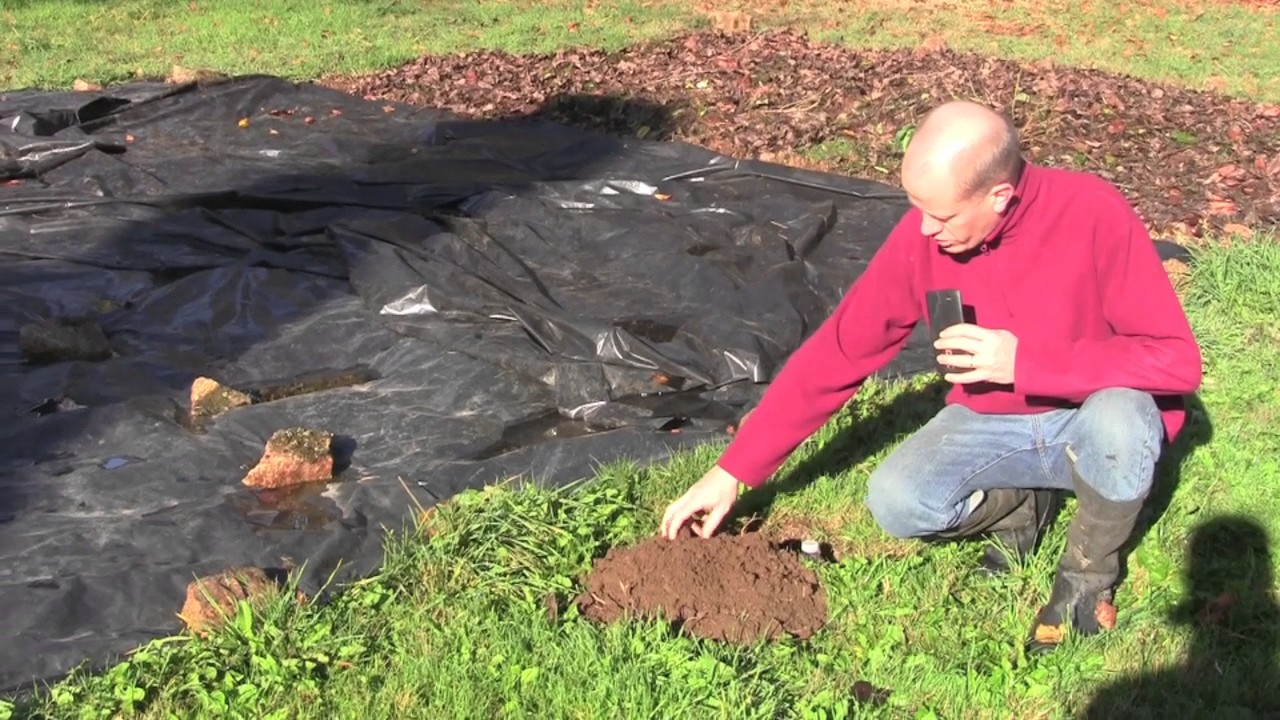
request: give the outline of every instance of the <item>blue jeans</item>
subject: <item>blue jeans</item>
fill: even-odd
[[[1145,499],[1152,484],[1155,465],[1162,449],[1164,431],[1160,413],[1151,394],[1121,388],[1096,391],[1079,407],[1025,415],[981,415],[959,405],[949,405],[903,443],[871,474],[866,501],[872,515],[886,532],[900,538],[923,536],[955,528],[968,515],[970,498],[977,491],[1005,488],[1073,490],[1072,463],[1082,481],[1107,500],[1120,502]]]

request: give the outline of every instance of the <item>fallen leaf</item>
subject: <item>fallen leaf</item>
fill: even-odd
[[[1232,200],[1223,198],[1217,198],[1215,199],[1210,199],[1208,203],[1208,210],[1210,215],[1232,215],[1236,213],[1238,209],[1236,205]]]
[[[339,109],[335,108],[330,111],[331,116],[342,116],[343,112]]]
[[[269,134],[272,135],[277,135],[280,133],[274,128],[270,128],[269,130]]]
[[[1228,223],[1223,226],[1223,232],[1232,235],[1236,235],[1248,238],[1252,233],[1251,229],[1247,226],[1236,223]]]
[[[74,91],[79,92],[83,92],[101,90],[102,86],[98,84],[89,82],[85,80],[77,78],[72,85]]]
[[[238,126],[241,128],[248,128],[250,124],[249,118],[245,117],[246,118],[241,118],[238,122]]]
[[[384,113],[393,113],[396,109],[394,105],[384,105],[382,109],[383,109]]]
[[[662,193],[654,193],[653,197],[659,201],[663,201],[670,200],[672,196],[668,194]]]
[[[125,134],[124,139],[126,143],[132,143],[135,141],[135,137],[131,134]]]
[[[304,123],[308,125],[314,124],[315,120],[313,116],[307,116],[305,117],[304,118]]]

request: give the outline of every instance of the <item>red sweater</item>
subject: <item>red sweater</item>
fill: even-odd
[[[931,289],[958,288],[980,326],[1011,331],[1018,339],[1013,386],[952,386],[946,400],[985,413],[1032,413],[1063,406],[1078,406],[1091,392],[1110,387],[1134,388],[1157,396],[1167,437],[1173,439],[1184,423],[1183,395],[1197,390],[1201,377],[1201,351],[1144,224],[1117,189],[1094,175],[1028,165],[1015,191],[1015,201],[978,251],[963,258],[946,254],[920,232],[921,213],[913,208],[905,214],[829,318],[790,356],[752,414],[720,458],[720,466],[745,485],[759,486],[781,466],[793,450],[840,410],[869,376],[888,364],[904,345],[916,324],[926,320],[925,295]]]

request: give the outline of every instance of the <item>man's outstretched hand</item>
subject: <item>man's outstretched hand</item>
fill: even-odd
[[[701,479],[689,488],[683,496],[669,505],[664,514],[660,530],[661,535],[671,540],[676,539],[681,527],[695,515],[701,512],[706,514],[701,523],[691,523],[692,529],[703,538],[710,538],[736,501],[738,494],[739,481],[716,464]]]

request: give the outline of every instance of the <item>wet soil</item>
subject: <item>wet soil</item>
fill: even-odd
[[[99,361],[109,359],[113,352],[110,342],[99,325],[91,319],[71,318],[56,318],[51,320],[25,325],[19,330],[19,348],[24,358],[30,363],[53,363],[65,361]]]
[[[585,588],[576,601],[584,616],[601,623],[637,618],[669,621],[677,628],[701,638],[743,645],[789,637],[806,640],[826,624],[828,610],[826,594],[816,574],[794,554],[756,532],[737,535],[721,534],[705,540],[688,534],[675,541],[655,536],[628,547],[614,548],[595,564],[585,579]]]

